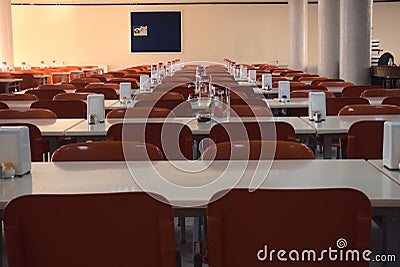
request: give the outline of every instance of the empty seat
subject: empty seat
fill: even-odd
[[[52,111],[47,109],[37,109],[33,108],[31,109],[1,109],[0,112],[0,119],[56,119],[57,115]]]
[[[24,93],[27,94],[31,94],[37,96],[39,100],[52,100],[54,96],[61,93],[65,93],[67,91],[60,89],[41,89],[39,90],[28,90]]]
[[[86,119],[87,115],[87,106],[86,102],[79,100],[67,100],[69,101],[61,100],[45,100],[41,101],[38,101],[31,104],[31,108],[39,108],[52,110],[55,114],[56,113],[58,118],[82,118]]]
[[[124,118],[159,118],[174,117],[174,113],[170,110],[166,108],[158,107],[135,107],[131,108],[121,108],[113,110],[107,113],[107,119]]]

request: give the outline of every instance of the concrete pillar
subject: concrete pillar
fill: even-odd
[[[345,80],[360,85],[370,84],[371,43],[372,11],[372,0],[341,0],[340,3],[340,56],[340,77]]]
[[[339,78],[340,40],[340,0],[318,0],[318,23],[319,45],[319,58],[318,75],[333,78]]]
[[[289,0],[288,4],[289,14],[289,41],[290,45],[289,66],[291,69],[300,70],[306,70],[307,66],[307,55],[308,21],[308,0]]]
[[[0,0],[0,61],[6,61],[9,66],[14,66],[14,59],[13,38],[12,24],[11,5],[11,0]]]

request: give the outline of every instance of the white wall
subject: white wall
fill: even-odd
[[[19,65],[22,60],[34,65],[39,65],[40,59],[50,63],[54,58],[59,64],[63,61],[67,64],[108,64],[111,70],[139,64],[146,64],[178,58],[184,61],[197,61],[197,60],[222,62],[223,58],[228,57],[241,62],[253,63],[260,62],[274,63],[276,59],[283,64],[288,62],[289,49],[288,42],[288,9],[286,4],[266,5],[243,5],[231,4],[227,5],[190,5],[160,6],[22,6],[12,5],[15,58],[15,65]],[[183,54],[130,54],[130,12],[139,10],[183,10]],[[373,13],[374,37],[379,38],[383,49],[393,51],[396,59],[400,57],[399,39],[394,28],[399,24],[400,3],[375,3]],[[317,4],[309,4],[309,38],[308,65],[318,65]]]

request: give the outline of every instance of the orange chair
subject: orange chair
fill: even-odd
[[[0,127],[3,126],[27,126],[29,129],[30,144],[31,154],[31,160],[34,161],[43,161],[43,154],[49,152],[49,144],[43,140],[41,132],[39,128],[33,124],[27,123],[13,123],[9,122],[11,123],[0,123]]]
[[[67,144],[57,149],[52,156],[52,161],[122,161],[129,160],[133,161],[154,160],[164,160],[164,157],[159,148],[151,144],[145,144],[137,142],[106,141],[100,141],[98,142],[91,142]]]
[[[135,107],[131,108],[121,108],[113,110],[107,113],[107,119],[124,118],[158,118],[175,117],[173,112],[170,110],[166,108],[158,107]]]
[[[140,101],[135,101],[134,106],[135,107],[159,107],[166,108],[172,111],[176,117],[192,117],[192,108],[191,103],[185,100],[138,100]]]
[[[273,115],[270,109],[269,108],[255,105],[256,106],[248,105],[230,105],[231,110],[230,112],[230,116],[233,117],[272,117]]]
[[[25,266],[27,262],[31,266],[83,267],[92,266],[153,266],[176,267],[176,251],[175,253],[173,210],[171,206],[159,201],[148,194],[143,192],[126,192],[122,193],[74,194],[43,195],[37,194],[21,196],[12,200],[5,209],[3,214],[5,235],[9,266]]]
[[[25,94],[0,94],[0,101],[37,101],[38,99],[35,95]]]
[[[0,110],[0,119],[56,119],[57,115],[52,111],[47,109],[37,109],[31,108],[33,109],[4,109]]]
[[[294,248],[300,255],[307,255],[311,257],[310,250],[316,251],[317,254],[331,247],[336,249],[343,244],[338,241],[347,242],[349,248],[363,252],[370,249],[371,214],[371,203],[365,194],[354,189],[340,188],[312,189],[258,189],[254,192],[246,188],[219,192],[212,197],[207,207],[208,243],[208,252],[209,266],[227,266],[231,267],[254,266],[310,266],[310,261],[302,261],[298,262],[277,260],[283,257],[288,259]],[[338,262],[330,260],[326,254],[317,265],[327,267],[338,266]],[[369,263],[365,261],[353,262],[347,266],[369,267]],[[287,253],[279,254],[280,249]],[[287,177],[287,179],[296,179],[296,177]]]
[[[54,96],[61,93],[65,93],[66,91],[59,89],[42,89],[40,90],[28,90],[24,93],[27,94],[31,94],[37,96],[39,100],[52,100]]]
[[[0,109],[9,109],[8,105],[6,103],[0,102]]]
[[[361,93],[361,97],[400,97],[400,89],[367,89]]]
[[[335,97],[333,93],[328,91],[315,89],[310,89],[312,90],[295,90],[290,92],[291,99],[292,98],[308,98],[310,92],[324,92],[325,94],[325,98],[333,98]]]
[[[340,109],[347,105],[360,104],[369,104],[368,100],[364,98],[352,97],[338,97],[334,98],[327,98],[326,101],[326,115],[329,116],[334,116],[338,115]]]
[[[381,88],[380,86],[372,85],[371,86],[365,85],[362,85],[358,86],[348,86],[342,89],[341,97],[354,97],[352,98],[360,97],[362,92],[368,89],[377,89]]]
[[[384,121],[360,121],[351,125],[348,132],[347,145],[347,158],[352,159],[382,159],[383,141],[383,135]]]
[[[163,152],[164,157],[170,160],[181,160],[186,159],[193,160],[192,137],[192,132],[188,126],[178,123],[147,123],[117,123],[112,125],[107,132],[107,140],[110,141],[119,140],[141,142],[142,144],[147,143],[155,145]]]
[[[283,159],[315,159],[314,154],[311,149],[303,144],[291,141],[281,141],[283,140],[273,141],[250,140],[248,141],[222,142],[209,146],[204,152],[202,156],[202,160],[260,160]]]
[[[56,113],[58,118],[87,118],[87,106],[86,102],[79,100],[71,100],[67,101],[61,100],[44,100],[42,101],[38,101],[31,104],[30,108],[39,108],[52,110],[55,114]]]
[[[81,100],[85,101],[87,100],[87,96],[93,94],[91,93],[58,93],[60,94],[56,94],[53,98],[53,100]]]
[[[399,107],[400,107],[400,97],[387,97],[389,98],[385,98],[382,102],[382,104],[395,105]]]
[[[87,88],[79,89],[75,90],[76,93],[89,93],[102,94],[104,95],[104,99],[107,100],[119,99],[117,92],[113,88],[109,88],[103,87],[105,88],[101,88],[85,87]]]
[[[73,84],[46,84],[44,85],[40,85],[38,89],[40,90],[44,89],[48,90],[49,89],[68,90],[74,90],[76,89]]]
[[[224,142],[229,141],[260,140],[279,140],[294,141],[295,135],[295,131],[292,125],[285,122],[225,122],[214,125],[210,130],[209,137],[211,139],[216,143]]]
[[[147,101],[152,100],[183,100],[187,99],[181,94],[176,92],[173,92],[169,91],[165,92],[153,91],[155,92],[147,93],[139,93],[139,94],[135,96],[135,101],[143,100]]]
[[[339,116],[346,115],[385,115],[396,114],[400,114],[400,107],[399,107],[392,105],[374,105],[364,104],[361,104],[357,105],[348,105],[339,110],[338,114]]]

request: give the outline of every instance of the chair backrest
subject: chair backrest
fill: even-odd
[[[315,159],[314,154],[310,148],[301,143],[290,141],[281,141],[283,140],[273,141],[249,140],[250,141],[245,141],[223,142],[211,145],[204,152],[202,156],[202,160],[255,160],[288,159]],[[275,154],[271,154],[274,150]]]
[[[159,107],[166,108],[170,110],[174,113],[176,117],[191,117],[192,115],[192,108],[191,103],[185,100],[138,100],[140,101],[135,101],[134,106],[135,107]]]
[[[37,87],[38,85],[38,83],[34,77],[34,75],[30,73],[21,73],[17,74],[12,74],[12,77],[22,79],[22,81],[20,83],[20,90],[32,89]]]
[[[291,91],[308,90],[315,90],[324,91],[328,91],[328,89],[327,88],[323,86],[311,85],[306,85],[302,86],[291,86],[290,89]]]
[[[305,261],[298,261],[293,265],[300,266],[310,266],[313,258],[311,251],[315,251],[314,262],[328,247],[337,248],[336,243],[344,240],[349,248],[360,251],[360,258],[363,251],[370,248],[371,206],[369,199],[361,192],[354,189],[340,188],[328,188],[324,189],[258,189],[254,192],[247,189],[234,189],[227,193],[226,191],[217,193],[211,200],[207,207],[208,243],[208,257],[210,266],[292,266],[294,262],[289,261],[285,262],[278,260],[278,249],[286,252],[283,257],[288,259],[294,248],[300,259],[305,255]],[[326,267],[338,266],[337,262],[330,260],[328,256],[321,258],[319,265]],[[356,266],[368,267],[369,263],[365,261],[359,261]],[[309,261],[306,255],[310,256]]]
[[[273,117],[273,115],[270,109],[269,108],[255,105],[256,106],[248,105],[230,105],[231,110],[230,112],[230,116],[233,117]]]
[[[34,95],[26,94],[0,94],[0,101],[37,101],[38,99],[38,97]]]
[[[231,87],[230,89],[232,94],[232,92],[240,93],[244,93],[246,94],[248,98],[254,97],[255,96],[254,89],[252,87],[248,86],[239,86],[235,87]]]
[[[183,100],[187,99],[181,94],[176,92],[164,92],[156,91],[158,92],[144,93],[139,93],[139,94],[135,96],[135,101],[143,100],[147,101],[148,100]]]
[[[251,98],[241,99],[230,99],[230,105],[244,105],[253,106],[268,107],[268,106],[267,102],[263,99],[250,97]]]
[[[209,135],[210,139],[217,143],[229,141],[260,140],[279,140],[293,141],[295,137],[295,131],[292,125],[288,123],[284,122],[225,122],[214,125],[211,129]]]
[[[16,198],[9,203],[4,211],[4,226],[8,255],[9,266],[25,266],[27,262],[31,266],[56,266],[61,267],[74,266],[78,267],[91,266],[134,266],[138,264],[146,266],[176,267],[176,261],[173,222],[173,210],[170,205],[160,202],[144,192],[126,192],[116,193],[59,195],[28,195]]]
[[[354,84],[350,82],[336,81],[321,81],[316,84],[312,84],[314,85],[323,86],[327,88],[332,87],[344,87],[342,88],[349,86],[353,86]]]
[[[74,90],[76,89],[74,85],[72,84],[46,84],[44,85],[40,85],[38,89],[40,90],[43,89],[50,89],[67,90]]]
[[[389,61],[391,60],[393,64],[394,62],[394,57],[391,53],[387,52],[386,52],[384,53],[380,56],[380,57],[378,61],[378,66],[385,66],[389,65]]]
[[[78,89],[74,92],[79,93],[89,93],[102,94],[104,95],[104,99],[109,100],[115,99],[119,99],[117,92],[112,88],[99,88],[101,87],[96,88],[90,87],[91,88],[87,87],[86,88]]]
[[[395,96],[399,97],[400,95],[400,89],[367,89],[361,93],[361,97],[395,97]]]
[[[351,125],[348,132],[347,145],[347,158],[352,159],[382,159],[383,141],[383,133],[384,121],[359,121]]]
[[[336,98],[327,98],[326,101],[326,115],[331,116],[335,115],[334,116],[338,115],[340,109],[347,105],[358,104],[369,104],[368,100],[364,98],[354,97],[348,97],[344,98],[342,97],[338,97]]]
[[[65,93],[67,91],[60,89],[42,89],[40,90],[28,90],[24,93],[27,94],[31,94],[37,96],[39,100],[52,100],[54,96],[61,93]]]
[[[13,123],[15,122],[6,123],[2,122],[1,124],[0,122],[0,127],[3,126],[27,126],[29,129],[30,144],[31,154],[31,160],[34,161],[43,161],[44,145],[44,141],[40,130],[36,125],[29,123]]]
[[[84,88],[89,89],[107,88],[110,88],[115,90],[119,90],[119,84],[113,83],[106,83],[104,84],[89,84]]]
[[[58,93],[60,94],[56,94],[53,98],[53,100],[81,100],[85,101],[87,100],[87,96],[92,94],[94,93]]]
[[[382,104],[392,105],[396,105],[396,106],[400,107],[400,97],[387,97],[389,98],[385,98],[382,102]]]
[[[357,105],[348,105],[339,110],[338,114],[339,116],[346,115],[381,115],[400,114],[400,107],[399,107],[392,105],[375,105],[363,104],[359,104]]]
[[[0,109],[9,109],[8,105],[6,103],[0,102]]]
[[[138,84],[136,79],[134,78],[113,78],[106,82],[108,83],[112,83],[119,84],[123,82],[124,83],[129,83],[127,82],[131,83],[131,87],[132,89],[136,89],[138,88]]]
[[[63,100],[44,100],[42,101],[38,101],[31,104],[31,108],[36,108],[49,109],[56,113],[58,118],[87,118],[87,106],[86,102],[79,100],[71,100],[67,101]]]
[[[56,119],[57,115],[52,111],[47,109],[36,109],[32,108],[34,109],[4,109],[0,110],[0,119],[29,119],[27,118],[34,119]]]
[[[107,141],[100,141],[98,142],[90,142],[67,144],[57,149],[52,156],[52,161],[122,161],[129,160],[133,161],[154,160],[162,160],[165,158],[159,148],[151,144],[145,144],[137,142]]]
[[[290,92],[291,99],[292,98],[308,98],[310,92],[321,92],[325,93],[325,97],[326,99],[330,98],[334,98],[335,97],[333,93],[328,91],[315,89],[310,89],[312,90],[295,90]]]
[[[107,119],[120,118],[158,118],[175,117],[173,112],[170,110],[166,108],[158,107],[135,107],[131,108],[121,108],[113,110],[107,113]]]
[[[336,87],[338,82],[339,83],[345,82],[344,81],[343,79],[339,79],[335,78],[336,79],[331,78],[327,78],[319,77],[321,78],[316,78],[312,80],[311,85],[320,85],[321,82],[333,82],[333,84],[330,84],[331,87],[334,83]]]
[[[132,141],[152,144],[156,146],[162,151],[165,158],[169,160],[174,160],[193,159],[192,139],[192,133],[189,127],[183,124],[166,122],[167,123],[126,123],[117,123],[112,125],[107,132],[107,140],[111,141],[115,140]]]
[[[360,97],[362,92],[368,89],[377,89],[381,88],[380,86],[372,85],[356,85],[352,86],[348,86],[343,88],[341,95],[341,97]]]
[[[127,74],[129,74],[129,72],[125,71],[110,71],[104,74],[111,75],[114,77],[123,77]]]

